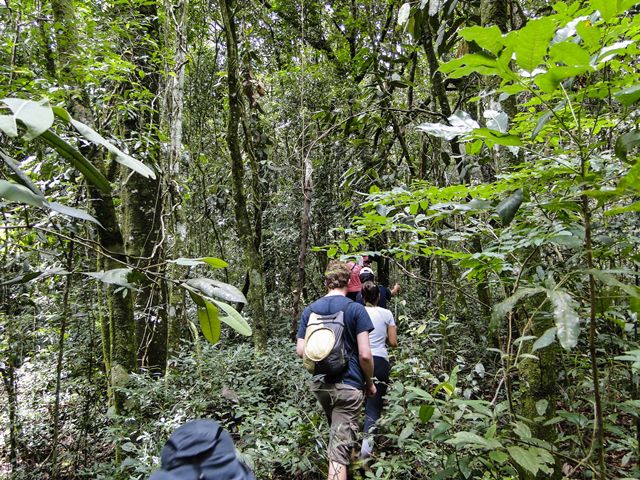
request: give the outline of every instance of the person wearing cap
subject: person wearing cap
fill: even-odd
[[[400,289],[400,285],[397,282],[392,289],[381,285],[378,285],[379,292],[380,294],[377,306],[381,308],[387,308],[387,303],[391,298],[399,293]],[[363,286],[366,281],[375,282],[375,275],[373,271],[369,266],[365,266],[360,270],[359,275],[360,281]],[[356,302],[365,305],[365,301],[360,291],[356,297]]]
[[[367,398],[365,406],[364,437],[361,448],[360,459],[366,459],[372,454],[376,424],[381,415],[384,397],[389,383],[391,367],[387,350],[387,344],[391,347],[397,347],[397,328],[391,311],[377,306],[381,288],[371,281],[363,282],[362,295],[365,302],[367,311],[375,328],[370,334],[370,342],[374,363],[374,373],[376,389],[376,395]]]
[[[175,430],[164,446],[161,453],[161,469],[154,473],[148,480],[256,480],[249,468],[237,457],[233,441],[229,433],[213,420],[200,419],[188,422]]]
[[[344,314],[344,324],[343,337],[349,358],[347,366],[343,373],[331,378],[326,375],[317,375],[312,378],[310,387],[324,411],[330,426],[330,438],[328,446],[329,467],[327,479],[332,480],[347,480],[347,470],[351,457],[351,451],[355,443],[358,430],[358,418],[365,396],[374,396],[376,391],[373,381],[373,360],[369,340],[369,334],[374,328],[365,307],[346,297],[351,270],[345,263],[333,261],[329,265],[325,274],[325,284],[327,294],[306,307],[301,316],[297,337],[296,353],[301,357],[305,358],[305,334],[312,311],[318,315],[332,315],[342,310]]]

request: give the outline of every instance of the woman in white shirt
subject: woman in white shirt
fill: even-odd
[[[374,363],[374,374],[377,391],[376,396],[366,398],[364,430],[365,436],[363,441],[360,454],[360,458],[366,458],[371,455],[373,448],[373,436],[376,430],[376,422],[380,417],[383,405],[383,398],[386,393],[389,381],[390,365],[386,346],[397,347],[397,328],[391,311],[377,306],[379,298],[379,290],[377,285],[369,281],[363,284],[361,292],[364,300],[366,309],[374,326],[374,330],[370,332],[369,337]]]

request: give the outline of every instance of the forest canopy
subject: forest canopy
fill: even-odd
[[[295,354],[295,337],[304,307],[326,293],[322,277],[330,260],[359,262],[366,256],[380,286],[400,285],[387,305],[396,321],[399,347],[391,352],[391,378],[370,462],[352,462],[349,478],[392,479],[640,478],[640,239],[640,115],[640,2],[629,0],[548,1],[544,0],[332,0],[164,0],[50,1],[0,0],[0,455],[0,479],[148,478],[160,465],[160,450],[173,430],[193,418],[215,419],[231,434],[239,455],[260,479],[326,479],[328,425],[307,384],[310,377]]]

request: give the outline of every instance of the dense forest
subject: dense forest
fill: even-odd
[[[239,454],[260,479],[325,479],[328,424],[307,385],[309,377],[295,353],[295,334],[303,307],[324,293],[323,273],[330,259],[353,260],[370,255],[379,284],[402,286],[388,306],[396,319],[399,347],[392,352],[391,383],[369,468],[351,467],[350,478],[393,479],[640,478],[640,234],[640,115],[640,8],[635,0],[357,0],[0,0],[0,477],[13,479],[148,478],[159,466],[160,450],[172,431],[192,418],[214,418],[230,432]]]

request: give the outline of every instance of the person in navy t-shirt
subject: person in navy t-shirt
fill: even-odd
[[[325,283],[328,293],[305,308],[301,316],[300,324],[297,334],[296,353],[304,358],[305,336],[308,321],[312,312],[321,315],[333,314],[343,309],[345,325],[343,335],[349,359],[345,372],[336,377],[330,378],[324,375],[316,375],[312,379],[310,388],[323,408],[331,428],[330,440],[328,447],[329,466],[328,480],[347,480],[347,466],[350,462],[351,452],[355,442],[358,430],[358,417],[361,411],[365,396],[375,396],[376,388],[372,380],[373,372],[373,362],[369,340],[369,332],[373,330],[373,325],[365,307],[346,297],[348,284],[351,272],[348,266],[341,262],[331,262],[325,274]]]

